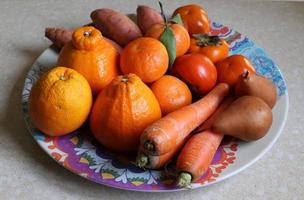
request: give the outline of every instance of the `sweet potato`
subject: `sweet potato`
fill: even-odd
[[[158,12],[154,9],[150,7],[143,5],[141,5],[137,7],[137,23],[142,32],[145,34],[148,29],[154,24],[159,23],[164,23],[164,20],[160,13]]]
[[[96,27],[97,28],[107,37],[114,40],[116,42],[122,46],[124,46],[131,41],[137,38],[142,36],[142,34],[138,26],[129,18],[125,15],[119,12],[110,9],[104,8],[103,9],[99,9],[95,10],[91,13],[91,18],[93,21]]]
[[[70,41],[72,40],[72,35],[74,31],[73,29],[52,28],[51,28],[46,28],[45,31],[45,37],[46,37],[51,41],[52,41],[54,45],[60,49],[66,44]],[[112,40],[109,39],[105,37],[103,37],[107,42],[111,43],[118,52],[121,53],[122,49],[122,47]]]
[[[60,49],[61,48],[67,43],[71,40],[73,32],[74,31],[70,29],[52,28],[46,28],[45,31],[45,37],[47,38],[54,43],[54,45]]]

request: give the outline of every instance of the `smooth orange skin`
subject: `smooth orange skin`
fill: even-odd
[[[138,150],[140,135],[145,128],[156,120],[160,119],[161,115],[160,107],[152,91],[141,81],[139,77],[134,74],[130,74],[116,77],[105,89],[100,92],[93,106],[90,118],[90,126],[94,136],[99,142],[110,150],[122,152]]]
[[[236,54],[228,57],[221,61],[217,63],[216,63],[218,78],[218,82],[221,83],[221,82],[229,84],[232,87],[236,84],[239,77],[241,75],[247,71],[252,74],[255,74],[256,72],[255,68],[253,67],[251,63],[245,56]]]
[[[187,141],[185,145],[182,149],[177,159],[176,167],[179,172],[189,172],[192,176],[192,181],[198,180],[206,171],[211,163],[214,156],[222,140],[224,135],[222,133],[218,133],[210,130],[208,130],[195,134]]]
[[[229,46],[227,42],[223,39],[221,39],[221,45],[217,46],[213,45],[202,47],[198,46],[197,44],[197,40],[193,38],[191,38],[190,47],[188,51],[190,53],[198,53],[206,55],[213,63],[215,63],[219,61],[224,59],[224,58],[228,57],[229,51]]]
[[[176,42],[176,57],[178,57],[185,54],[189,48],[190,46],[190,38],[189,34],[186,29],[182,26],[178,24],[169,24],[170,28],[172,28],[173,32]],[[160,38],[165,29],[165,25],[163,24],[158,23],[151,26],[147,31],[145,35],[147,37],[151,37],[160,40]]]
[[[202,54],[194,53],[196,54],[187,54],[180,57],[175,60],[172,70],[172,73],[187,83],[189,83],[195,91],[196,92],[200,94],[205,94],[212,90],[216,84],[217,78],[217,71],[214,65],[210,59],[206,56]]]
[[[122,54],[121,53],[120,66],[123,74],[133,73],[140,77],[143,82],[148,83],[154,82],[165,74],[168,68],[169,60],[167,51],[164,45],[159,41],[153,38],[147,37],[143,37],[132,41],[124,48]]]
[[[167,75],[165,75],[152,84],[150,88],[156,97],[160,105],[163,116],[169,113],[187,105],[191,104],[192,100],[192,96],[191,92],[186,84],[179,79],[173,76]]]
[[[57,136],[64,135],[73,131],[80,127],[85,121],[90,111],[92,103],[92,95],[90,87],[86,79],[80,74],[74,70],[63,67],[55,67],[41,76],[31,90],[29,100],[29,114],[34,125],[41,131],[50,136]]]
[[[188,31],[190,35],[199,33],[208,34],[210,31],[209,19],[207,13],[201,6],[194,4],[184,6],[180,7],[175,10],[172,16],[174,16],[178,14],[180,14],[183,21],[184,26]]]
[[[173,149],[183,140],[196,128],[203,122],[209,118],[215,111],[229,91],[229,87],[228,84],[220,83],[211,91],[201,99],[187,106],[185,106],[175,111],[170,113],[158,120],[153,123],[145,129],[141,135],[141,147],[143,147],[143,151],[149,155],[162,155],[169,152]],[[154,147],[152,150],[146,149],[144,145],[147,142],[152,143]]]
[[[63,66],[71,68],[77,71],[83,75],[88,81],[91,87],[93,94],[95,95],[102,89],[109,84],[112,79],[120,73],[118,72],[119,66],[119,53],[116,47],[106,40],[102,38],[101,32],[93,27],[86,27],[88,26],[77,29],[73,34],[72,41],[65,45],[60,52],[57,64]],[[91,36],[85,38],[84,33],[86,32],[91,32]]]

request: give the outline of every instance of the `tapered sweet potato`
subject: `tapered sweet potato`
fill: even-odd
[[[121,13],[107,8],[102,8],[104,9],[100,9],[94,10],[91,14],[91,18],[93,21],[96,27],[107,37],[114,40],[116,42],[122,46],[124,46],[131,41],[142,36],[142,34],[138,26],[129,18],[125,15]]]
[[[60,49],[66,44],[70,41],[72,40],[72,35],[74,31],[73,29],[52,28],[51,28],[46,28],[45,31],[45,37],[46,37],[51,41],[52,41],[54,45]],[[118,52],[121,53],[122,49],[122,47],[112,40],[109,39],[105,37],[103,37],[107,42],[111,43]]]
[[[60,49],[61,48],[72,39],[73,30],[69,29],[53,28],[46,28],[45,31],[45,37],[47,38],[54,43],[54,45]]]
[[[148,29],[154,24],[158,23],[163,24],[164,22],[164,20],[160,13],[158,12],[154,9],[150,7],[143,5],[141,5],[137,7],[137,23],[142,32],[145,34]]]

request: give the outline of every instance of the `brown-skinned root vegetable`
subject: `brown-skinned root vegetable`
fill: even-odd
[[[46,28],[45,31],[45,37],[52,41],[54,45],[60,49],[72,39],[72,35],[74,31],[74,30],[69,29],[55,28]]]
[[[142,35],[141,31],[135,22],[134,22],[127,16],[119,12],[106,8],[102,8],[104,9],[98,9],[93,11],[90,16],[95,25],[95,27],[99,29],[102,33],[102,34],[118,43],[119,45],[124,46],[131,41],[137,38],[142,37]]]
[[[52,41],[55,46],[60,49],[66,44],[70,41],[72,40],[72,35],[74,31],[73,29],[54,28],[46,28],[45,31],[45,37],[46,37],[51,41]],[[105,37],[103,37],[106,41],[112,44],[119,53],[123,52],[122,51],[122,47],[112,40],[109,39]],[[94,23],[89,23],[91,24],[89,24],[83,26],[88,26]]]
[[[236,96],[255,96],[260,98],[266,102],[271,108],[273,108],[276,102],[277,98],[277,91],[276,87],[272,82],[272,81],[262,76],[254,74],[250,74],[246,71],[244,74],[240,76],[235,87],[235,92]]]
[[[154,9],[150,7],[143,5],[141,5],[137,7],[137,23],[142,32],[143,33],[145,34],[150,27],[154,24],[159,23],[164,23],[164,20],[160,13]]]
[[[271,126],[272,122],[272,113],[271,109],[261,98],[253,96],[242,96],[230,104],[230,106],[216,118],[212,126],[212,130],[219,132],[238,138],[245,141],[250,141],[257,140],[265,136],[267,132]]]

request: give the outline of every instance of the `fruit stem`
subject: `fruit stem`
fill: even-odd
[[[247,69],[243,74],[243,78],[247,79],[249,76],[249,71]]]
[[[86,31],[82,34],[86,37],[89,37],[91,34],[91,32],[87,31]]]
[[[60,80],[65,81],[66,79],[64,75],[60,75],[59,78]]]
[[[186,172],[181,172],[177,180],[177,183],[176,183],[178,187],[183,187],[181,188],[189,187],[190,183],[191,185],[192,175],[190,173]]]
[[[163,2],[159,1],[160,11],[161,9],[161,14],[164,20],[166,28],[168,26],[167,21],[167,19],[164,12],[162,3]]]
[[[130,80],[129,79],[128,76],[124,75],[121,80],[121,82],[126,83]]]
[[[140,153],[142,154],[139,154],[136,158],[136,165],[141,168],[145,167],[149,162],[148,156],[145,156],[147,155]]]
[[[154,149],[154,144],[149,141],[146,141],[144,144],[144,148],[149,151],[154,151],[155,147]]]

